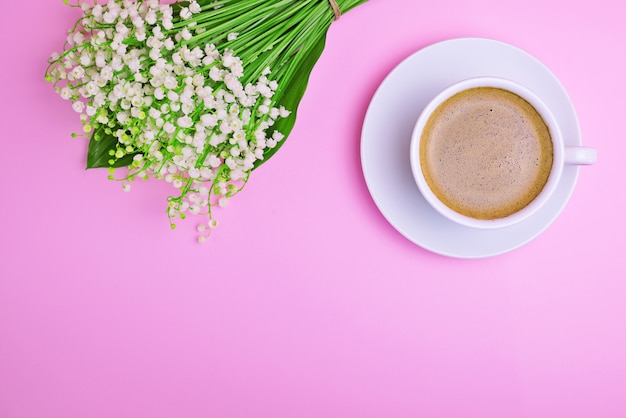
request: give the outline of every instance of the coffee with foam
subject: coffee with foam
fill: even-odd
[[[457,212],[475,219],[495,219],[507,217],[521,210],[536,198],[548,180],[553,162],[553,145],[549,130],[541,116],[533,106],[520,96],[506,90],[490,87],[475,87],[458,93],[440,104],[430,116],[422,133],[420,149],[420,164],[426,181],[433,192],[445,205]]]

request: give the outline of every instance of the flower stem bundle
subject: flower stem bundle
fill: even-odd
[[[211,211],[215,204],[223,205],[247,183],[251,172],[276,153],[293,127],[297,108],[306,88],[310,72],[323,50],[327,31],[340,10],[343,14],[367,0],[200,0],[162,5],[158,0],[109,0],[105,3],[78,1],[83,14],[70,31],[62,54],[53,54],[46,75],[62,98],[69,100],[82,121],[84,136],[90,137],[87,161],[87,168],[108,167],[111,179],[121,180],[126,191],[136,179],[158,178],[171,183],[178,191],[168,198],[167,212],[172,226],[189,213],[207,216],[207,232],[217,224]]]

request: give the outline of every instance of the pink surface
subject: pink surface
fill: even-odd
[[[247,189],[217,214],[221,225],[206,245],[196,244],[193,220],[170,232],[164,211],[169,185],[158,182],[139,184],[127,195],[101,171],[84,171],[85,141],[68,136],[81,127],[72,109],[42,79],[48,55],[61,47],[65,31],[78,16],[59,1],[6,2],[0,15],[2,102],[2,199],[0,271],[0,418],[229,417],[626,417],[626,269],[624,249],[626,199],[624,195],[626,32],[626,5],[616,0],[585,2],[530,0],[523,2],[492,0],[418,2],[414,0],[373,0],[342,17],[329,31],[328,45],[313,73],[293,135],[273,160],[254,173]],[[584,144],[598,148],[599,164],[583,168],[574,194],[560,217],[534,241],[505,255],[479,260],[458,260],[435,255],[407,241],[386,222],[370,198],[361,171],[359,155],[360,130],[367,105],[384,76],[409,54],[433,42],[461,36],[477,36],[501,40],[522,48],[543,61],[564,84],[578,112]]]

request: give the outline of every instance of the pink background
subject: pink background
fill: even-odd
[[[169,185],[159,182],[138,183],[128,195],[102,171],[84,171],[86,141],[69,137],[81,127],[73,110],[42,80],[48,55],[61,47],[65,32],[78,16],[59,0],[5,1],[0,15],[2,164],[0,283],[0,418],[209,417],[626,417],[626,260],[624,253],[626,198],[624,194],[626,34],[626,7],[622,1],[500,0],[373,0],[342,17],[330,30],[327,47],[315,69],[293,134],[274,159],[254,173],[247,189],[217,214],[221,225],[206,245],[196,244],[193,220],[170,232],[164,212]],[[559,218],[534,241],[505,255],[479,260],[460,260],[435,255],[409,242],[387,223],[368,195],[359,159],[360,131],[367,105],[386,74],[409,54],[436,41],[465,36],[485,37],[512,43],[542,60],[565,85],[579,116],[584,144],[598,148],[599,164],[582,169],[574,194]]]

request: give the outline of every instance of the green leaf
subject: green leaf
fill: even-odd
[[[281,105],[292,112],[287,118],[279,118],[272,127],[271,132],[268,132],[268,137],[276,130],[283,134],[284,138],[273,148],[266,148],[263,160],[257,160],[253,169],[257,168],[267,161],[279,150],[286,140],[294,126],[296,121],[297,109],[302,98],[306,90],[311,72],[317,62],[323,51],[325,46],[326,36],[324,35],[320,39],[308,52],[308,56],[304,59],[289,82],[284,88],[283,92],[277,101],[277,105]]]
[[[130,165],[132,162],[135,154],[128,154],[119,159],[116,159],[110,155],[110,151],[116,152],[118,144],[118,138],[106,132],[106,125],[100,125],[94,131],[89,142],[87,158],[87,169],[95,168],[110,167],[118,168]],[[111,159],[115,160],[113,164],[108,164]]]

